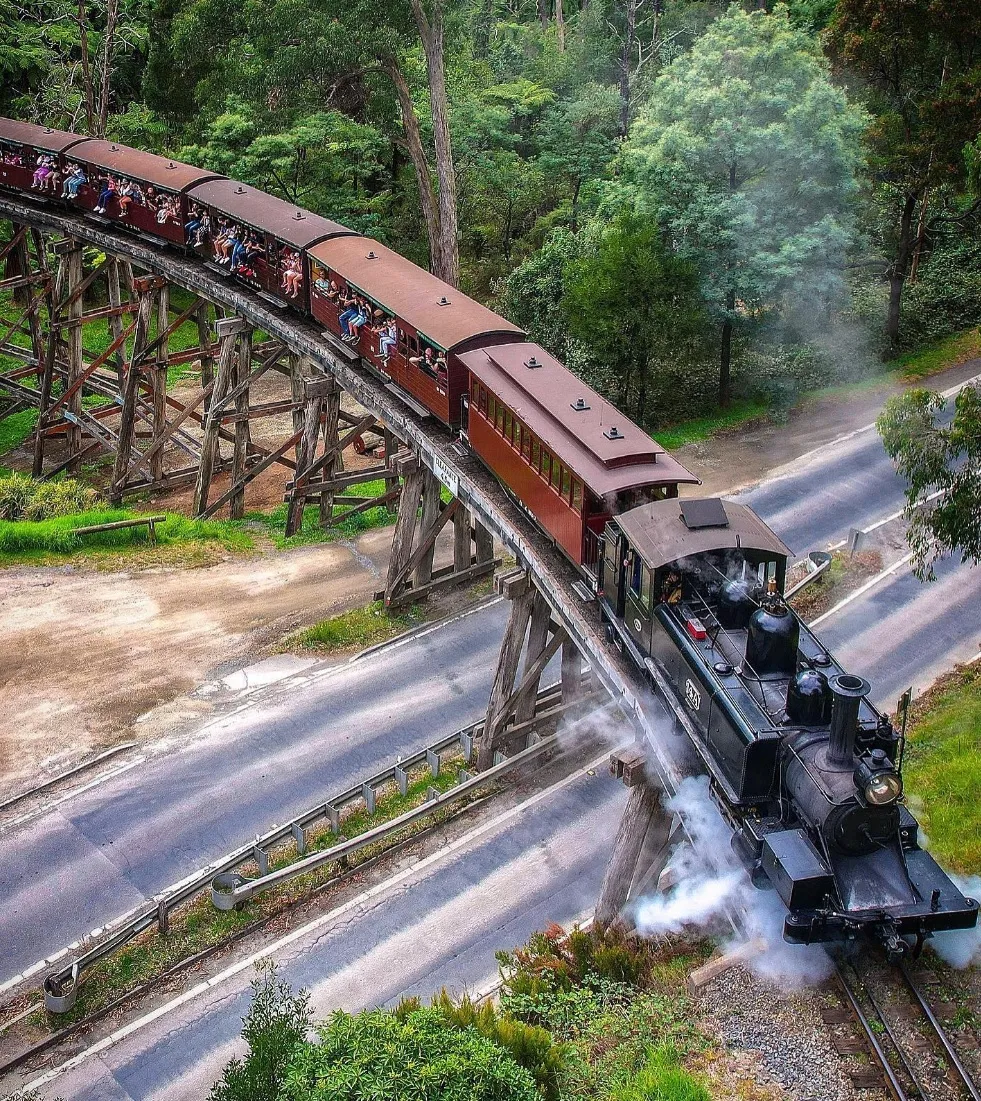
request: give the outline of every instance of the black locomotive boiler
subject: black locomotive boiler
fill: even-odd
[[[599,601],[608,634],[665,697],[705,764],[716,801],[734,829],[733,845],[759,887],[774,887],[787,908],[784,938],[795,943],[833,942],[871,933],[893,956],[921,950],[924,939],[936,931],[974,927],[978,919],[978,901],[965,897],[918,841],[918,824],[903,802],[900,740],[888,718],[868,702],[869,682],[844,670],[782,598],[789,550],[748,507],[717,499],[671,499],[643,505],[608,521],[604,539]]]

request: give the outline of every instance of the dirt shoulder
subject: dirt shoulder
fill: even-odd
[[[674,455],[702,480],[701,486],[691,488],[689,494],[710,495],[733,491],[754,484],[768,473],[846,434],[872,424],[888,398],[916,386],[943,392],[981,374],[981,359],[971,359],[929,377],[903,382],[884,382],[848,395],[837,393],[825,397],[804,399],[784,423],[765,421],[718,434],[706,440],[684,445]]]
[[[0,792],[17,791],[82,759],[98,749],[135,737],[142,741],[185,719],[198,717],[212,705],[187,695],[201,684],[269,652],[286,633],[371,599],[382,582],[390,554],[391,528],[369,530],[352,543],[336,542],[244,557],[230,557],[201,569],[155,568],[109,572],[74,566],[9,569],[0,573],[0,620],[3,624],[0,681],[5,706],[0,719]]]

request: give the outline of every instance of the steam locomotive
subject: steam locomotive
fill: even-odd
[[[626,654],[668,703],[706,766],[715,800],[733,829],[733,845],[758,887],[775,889],[787,908],[784,938],[797,943],[844,941],[867,933],[882,943],[890,957],[919,953],[926,937],[938,931],[970,928],[978,924],[978,901],[965,897],[918,841],[918,824],[903,802],[902,741],[889,720],[868,701],[869,682],[844,670],[783,599],[789,549],[748,507],[724,500],[685,498],[645,504],[607,521],[600,574],[600,606],[608,637]]]

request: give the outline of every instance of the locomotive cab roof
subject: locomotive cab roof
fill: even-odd
[[[719,550],[744,550],[787,558],[793,553],[767,525],[747,506],[719,498],[675,498],[645,504],[622,514],[615,519],[632,546],[648,565],[655,569],[691,556]]]

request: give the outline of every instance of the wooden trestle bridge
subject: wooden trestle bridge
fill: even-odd
[[[498,580],[512,607],[479,745],[479,767],[488,767],[499,750],[514,750],[529,731],[541,674],[560,650],[564,701],[583,690],[583,662],[646,738],[647,783],[638,767],[624,771],[632,792],[610,866],[600,910],[613,917],[625,901],[645,837],[664,829],[658,793],[675,789],[675,768],[658,754],[659,736],[672,725],[662,704],[649,695],[605,638],[592,602],[568,561],[546,540],[485,469],[438,424],[417,415],[339,343],[322,335],[318,326],[174,251],[132,235],[114,232],[81,217],[0,196],[0,315],[0,418],[25,408],[38,410],[32,473],[48,478],[101,457],[112,460],[110,497],[115,504],[134,494],[181,488],[191,490],[194,515],[243,517],[251,484],[274,465],[285,470],[286,534],[298,531],[306,505],[318,504],[322,525],[382,504],[397,513],[384,598],[389,607],[422,598],[441,586],[466,583],[495,570],[494,538],[513,554],[519,567]],[[288,426],[280,440],[257,442],[256,421],[280,416]],[[453,562],[434,569],[435,539],[452,523]],[[86,345],[95,322],[108,327],[108,344],[97,354]],[[382,492],[360,497],[339,494],[370,482],[382,483]],[[181,368],[181,397],[168,390],[168,373]],[[269,378],[283,378],[270,400]]]

